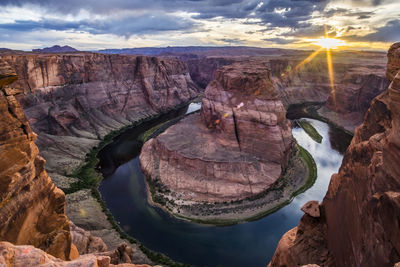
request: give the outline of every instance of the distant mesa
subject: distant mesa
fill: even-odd
[[[64,46],[55,45],[51,47],[47,47],[40,49],[33,49],[32,52],[50,53],[61,53],[74,52],[78,52],[80,51],[68,45]]]

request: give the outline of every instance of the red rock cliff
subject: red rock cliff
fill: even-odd
[[[291,230],[283,236],[271,262],[271,266],[293,266],[314,263],[324,266],[391,266],[400,260],[400,164],[400,43],[396,43],[390,49],[388,55],[387,76],[391,82],[389,89],[374,99],[365,117],[362,125],[356,129],[355,135],[344,157],[339,173],[332,176],[328,191],[320,207],[321,211],[321,218],[312,218],[308,215],[304,215],[298,227]]]
[[[22,90],[24,94],[19,99],[32,127],[38,135],[37,144],[43,157],[47,160],[46,169],[51,172],[51,176],[55,178],[60,177],[52,173],[63,174],[69,174],[81,164],[87,152],[94,146],[107,134],[128,125],[137,120],[169,110],[180,104],[184,103],[197,95],[197,88],[191,80],[187,66],[179,60],[140,56],[107,55],[91,53],[57,54],[23,54],[4,54],[0,57],[16,69],[19,79],[12,87]]]
[[[7,86],[17,79],[17,75],[6,62],[0,59],[0,182],[0,240],[5,240],[17,244],[28,244],[40,248],[54,256],[63,259],[69,259],[71,244],[71,239],[68,220],[65,214],[65,194],[54,185],[44,169],[44,160],[38,155],[39,151],[34,142],[37,136],[31,129],[21,107],[14,96],[20,91]]]

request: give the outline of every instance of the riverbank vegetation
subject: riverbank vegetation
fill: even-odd
[[[318,132],[312,125],[312,124],[305,120],[297,120],[296,123],[315,141],[319,143],[321,143],[323,138]]]

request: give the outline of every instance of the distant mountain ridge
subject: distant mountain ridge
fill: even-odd
[[[51,47],[46,47],[42,49],[32,49],[32,52],[50,53],[60,53],[72,52],[76,52],[80,51],[70,46],[67,45],[63,46],[55,45]]]
[[[149,47],[133,48],[111,49],[105,49],[92,52],[97,52],[107,54],[117,54],[150,55],[155,56],[159,55],[166,56],[181,54],[194,54],[200,56],[252,56],[269,55],[277,53],[285,53],[285,54],[289,51],[295,51],[290,49],[270,48],[249,47],[245,46],[233,46],[235,47],[227,46],[220,47],[218,46],[178,46],[172,47]]]

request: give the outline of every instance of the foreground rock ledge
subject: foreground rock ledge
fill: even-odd
[[[247,62],[224,67],[217,72],[215,80],[211,82],[207,88],[202,103],[201,113],[190,115],[157,137],[147,142],[143,147],[140,158],[141,165],[146,175],[150,178],[151,190],[155,195],[154,200],[162,204],[170,204],[175,207],[172,211],[180,214],[180,207],[191,206],[201,203],[212,203],[216,204],[234,201],[238,201],[255,196],[267,190],[281,177],[282,171],[287,167],[294,144],[290,124],[286,117],[286,112],[276,90],[271,82],[268,67],[264,64]]]
[[[306,264],[318,264],[322,266],[392,266],[400,260],[400,236],[399,232],[400,212],[400,131],[400,43],[395,43],[390,49],[388,55],[387,76],[391,83],[388,89],[373,100],[361,126],[357,128],[355,135],[344,157],[338,174],[332,176],[328,191],[320,207],[322,217],[314,218],[308,215],[303,216],[298,226],[285,234],[279,242],[277,249],[269,266],[296,266]]]

